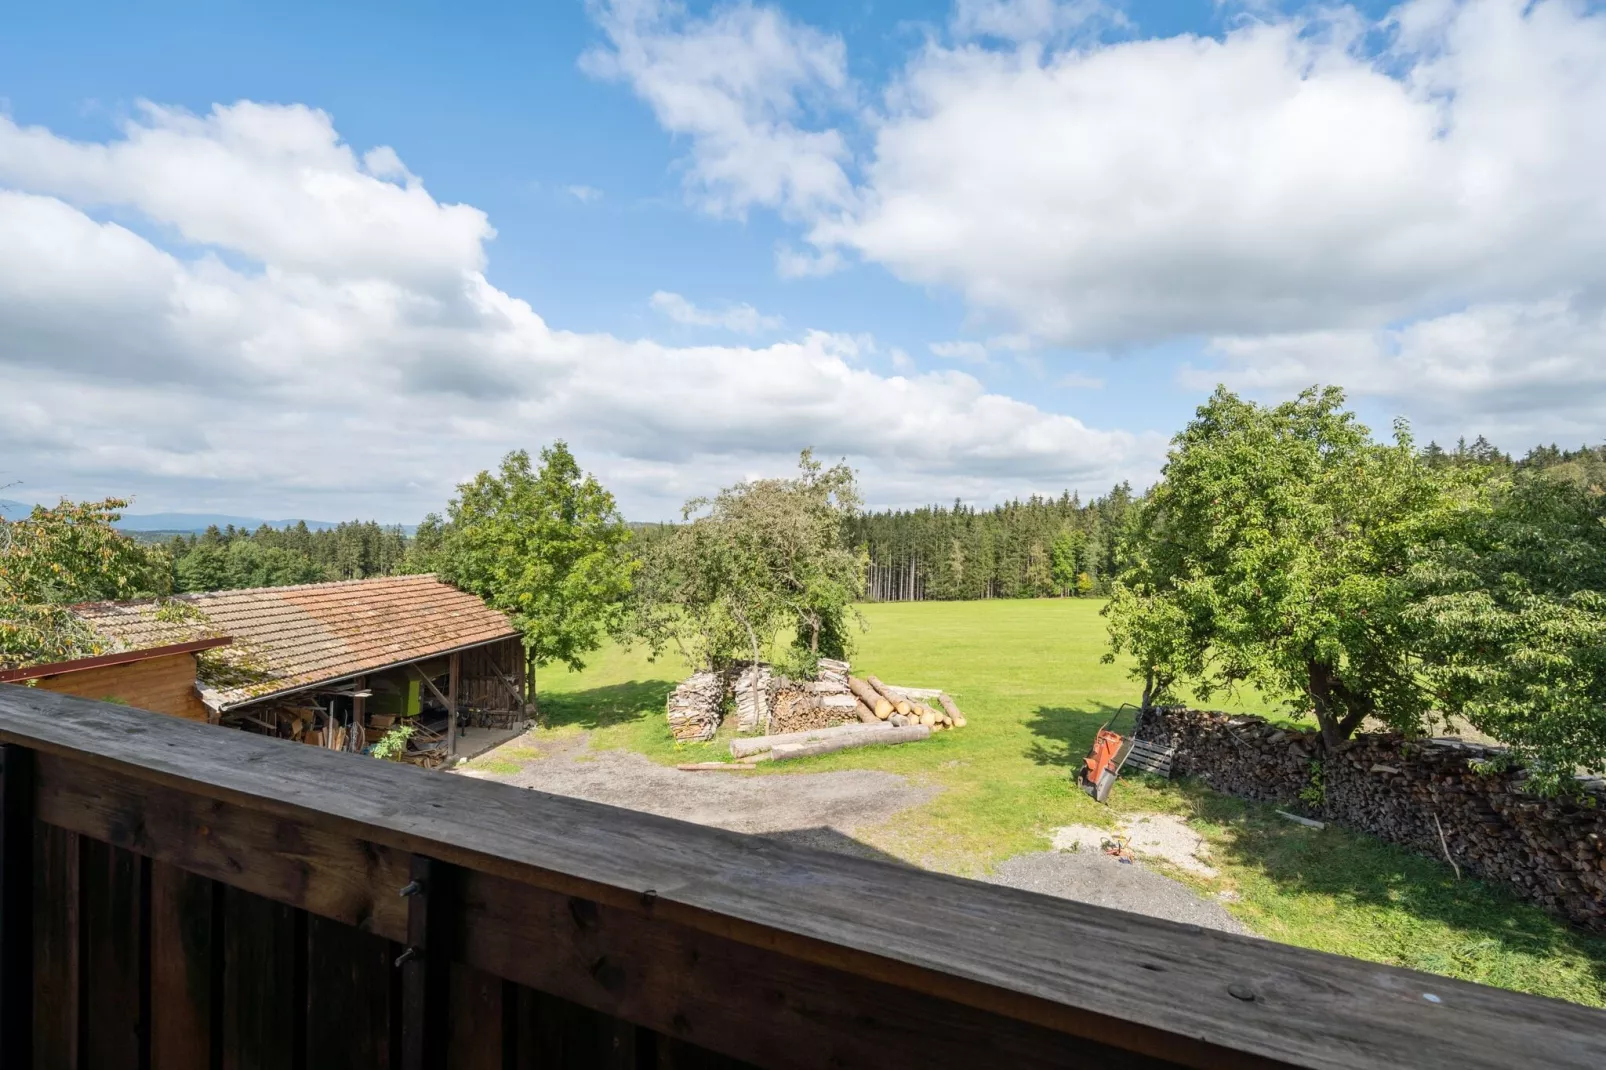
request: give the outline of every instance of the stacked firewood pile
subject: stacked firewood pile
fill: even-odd
[[[738,732],[769,731],[778,679],[773,676],[770,665],[761,663],[753,663],[748,665],[737,675],[733,684],[733,697],[737,718]]]
[[[820,658],[818,680],[798,681],[775,675],[769,665],[749,663],[733,674],[697,673],[678,686],[668,699],[668,721],[674,739],[680,742],[707,741],[717,733],[723,701],[728,695],[735,709],[739,731],[781,735],[812,732],[850,724],[899,728],[924,727],[928,734],[965,726],[966,720],[953,700],[939,690],[886,685],[874,676],[851,677],[849,662]]]
[[[1362,734],[1328,752],[1319,747],[1317,734],[1271,726],[1262,719],[1171,708],[1148,712],[1138,726],[1139,738],[1176,745],[1175,772],[1200,776],[1218,790],[1238,796],[1297,805],[1318,816],[1446,860],[1459,870],[1511,884],[1523,895],[1588,928],[1606,932],[1606,784],[1598,778],[1580,778],[1578,799],[1546,799],[1525,792],[1526,773],[1522,768],[1492,769],[1489,760],[1505,756],[1501,748],[1449,739],[1408,741],[1394,735]]]
[[[678,685],[668,698],[668,723],[674,739],[679,742],[704,741],[714,737],[721,720],[725,688],[721,675],[711,672],[699,672]]]

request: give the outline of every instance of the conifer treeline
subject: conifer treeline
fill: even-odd
[[[281,530],[264,525],[253,531],[212,526],[200,535],[176,536],[166,545],[173,560],[175,590],[204,591],[355,579],[392,574],[399,571],[408,553],[409,541],[399,526],[382,526],[375,522],[342,522],[332,529],[310,530],[303,521]]]
[[[848,540],[868,551],[867,597],[873,600],[951,600],[1097,594],[1106,591],[1113,571],[1116,539],[1133,503],[1133,490],[1124,482],[1105,495],[1086,503],[1069,491],[1056,498],[1031,497],[982,511],[957,501],[950,507],[937,506],[863,514],[849,523]]]

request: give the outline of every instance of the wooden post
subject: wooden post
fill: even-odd
[[[458,708],[460,681],[460,653],[454,652],[449,657],[449,680],[447,701],[448,709],[448,757],[457,755],[458,715]]]
[[[413,855],[410,866],[410,883],[401,892],[408,900],[407,945],[395,964],[401,969],[401,1064],[404,1070],[442,1070],[446,1066],[450,975],[449,949],[442,938],[447,920],[450,868],[422,855]]]
[[[360,694],[366,687],[366,677],[357,677],[353,691],[360,692],[353,699],[352,727],[349,734],[350,748],[354,751],[361,750],[356,745],[359,727],[361,728],[366,741],[366,698]]]
[[[0,748],[0,1054],[7,1066],[29,1067],[32,1062],[33,1005],[33,896],[34,824],[33,753],[25,747],[10,743]]]

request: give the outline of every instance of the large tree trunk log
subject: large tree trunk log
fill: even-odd
[[[892,727],[878,723],[873,725],[854,723],[827,728],[757,737],[737,738],[732,740],[730,750],[733,757],[738,758],[770,750],[776,745],[806,742],[822,739],[832,739],[840,736],[883,733],[892,731]]]
[[[893,712],[893,704],[872,685],[864,679],[850,677],[848,682],[850,689],[857,698],[869,708],[877,719],[884,720]]]
[[[939,693],[937,697],[939,703],[949,716],[953,718],[956,724],[963,722],[964,716],[952,698],[945,693]]]
[[[895,708],[902,696],[897,694],[874,675],[868,675],[863,679]]]
[[[862,700],[856,700],[856,713],[860,722],[867,724],[876,724],[879,720],[873,710],[866,706]]]
[[[859,733],[812,742],[789,743],[776,745],[772,751],[775,761],[819,755],[850,748],[878,745],[890,745],[925,740],[931,735],[931,729],[924,726],[912,726],[900,728],[888,728],[880,731]]]

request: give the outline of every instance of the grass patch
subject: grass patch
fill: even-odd
[[[1163,811],[1186,815],[1209,841],[1220,876],[1212,881],[1176,874],[1204,892],[1236,895],[1227,907],[1255,931],[1284,942],[1597,1005],[1606,1005],[1606,941],[1569,928],[1503,890],[1470,880],[1457,883],[1447,865],[1332,827],[1319,832],[1295,826],[1262,807],[1216,795],[1196,785],[1133,778],[1118,786],[1109,809],[1093,803],[1070,779],[1099,726],[1138,692],[1122,666],[1101,664],[1105,641],[1099,601],[1061,600],[878,604],[862,607],[870,629],[856,638],[855,667],[892,683],[946,688],[968,715],[969,727],[911,746],[844,751],[757,771],[758,776],[838,769],[881,769],[944,788],[931,805],[860,835],[872,847],[909,862],[949,872],[977,876],[1011,855],[1046,848],[1052,828],[1070,824],[1108,825],[1114,813]],[[590,731],[593,749],[630,749],[662,763],[725,758],[729,725],[713,744],[674,745],[663,717],[667,693],[691,670],[672,658],[652,664],[641,651],[609,647],[581,673],[544,669],[540,681],[542,707],[554,732]],[[1215,707],[1276,716],[1277,709],[1250,694]]]

